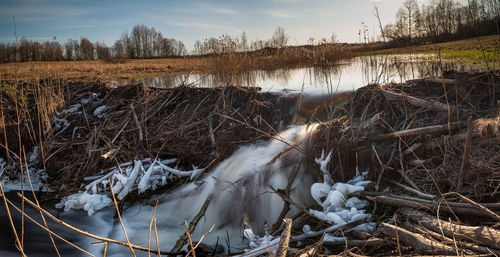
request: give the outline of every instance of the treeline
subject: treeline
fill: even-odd
[[[254,51],[266,48],[273,48],[280,49],[287,45],[289,38],[283,27],[277,27],[271,37],[266,40],[256,40],[252,42],[248,42],[247,37],[244,31],[241,36],[232,37],[228,35],[223,35],[217,38],[212,37],[205,39],[202,41],[196,40],[194,44],[193,54],[198,55],[214,55],[226,53]]]
[[[92,42],[83,36],[80,40],[70,39],[62,45],[56,41],[47,41],[42,43],[21,38],[19,42],[13,43],[0,43],[0,62],[22,62],[37,61],[88,60],[101,59],[105,60],[130,58],[134,59],[161,58],[175,56],[182,56],[187,54],[187,50],[182,41],[171,38],[166,38],[159,32],[153,28],[149,28],[143,25],[136,25],[130,34],[125,33],[114,43],[113,47],[109,47],[101,42]]]
[[[449,41],[472,37],[496,34],[500,34],[500,0],[468,0],[468,4],[464,5],[454,0],[431,0],[428,4],[418,5],[417,0],[405,0],[402,7],[397,11],[396,15],[395,22],[382,27],[379,20],[379,24],[384,40],[399,43],[420,43],[424,42],[433,43]],[[375,8],[375,16],[379,18],[377,9]]]
[[[172,38],[165,38],[162,33],[157,31],[153,28],[149,28],[143,25],[136,25],[130,34],[124,33],[119,40],[116,41],[113,47],[115,56],[123,58],[157,58],[173,56],[182,56],[187,54],[187,50],[183,42]]]

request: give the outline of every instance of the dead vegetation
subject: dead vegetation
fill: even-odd
[[[25,148],[37,145],[42,147],[41,158],[49,176],[50,186],[58,189],[63,186],[71,191],[78,188],[84,177],[95,175],[104,170],[134,159],[157,158],[163,159],[178,158],[177,166],[190,169],[192,165],[207,167],[225,159],[241,144],[264,140],[273,135],[287,122],[289,116],[277,109],[276,96],[266,93],[260,93],[258,88],[245,88],[228,86],[221,88],[198,88],[187,86],[182,86],[172,89],[159,89],[149,88],[142,85],[133,85],[114,88],[101,83],[84,84],[80,83],[63,83],[61,86],[64,98],[60,105],[46,112],[47,120],[38,131],[37,106],[32,103],[18,103],[17,107],[23,115],[17,121],[14,105],[17,98],[4,95],[3,106],[11,104],[10,108],[3,108],[7,122],[0,132],[4,150],[1,157],[8,158],[8,153],[17,151],[20,142]],[[20,127],[20,138],[17,137],[18,123]]]
[[[349,240],[344,244],[335,247],[324,244],[329,250],[346,255],[423,255],[427,254],[456,255],[479,255],[498,256],[500,252],[499,238],[500,206],[500,160],[499,113],[498,104],[500,92],[498,71],[474,74],[453,72],[446,72],[443,78],[431,78],[409,81],[403,84],[369,85],[354,92],[347,103],[336,107],[335,119],[323,125],[314,145],[314,154],[318,157],[323,149],[333,150],[333,155],[329,168],[335,181],[350,179],[357,172],[368,170],[374,183],[368,190],[352,194],[367,199],[373,204],[371,212],[379,227],[372,233],[348,233]],[[348,243],[360,241],[361,245]]]

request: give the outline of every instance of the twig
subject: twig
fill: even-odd
[[[210,195],[205,201],[197,215],[196,215],[190,223],[188,231],[191,235],[193,233],[200,219],[204,216],[206,211],[210,204],[211,200],[212,200]],[[180,251],[185,244],[188,239],[189,235],[186,233],[182,235],[171,250],[172,252],[176,252]]]
[[[461,189],[463,185],[464,179],[466,175],[467,177],[467,171],[469,167],[470,163],[469,164],[470,152],[470,146],[472,139],[474,127],[472,120],[472,117],[469,117],[467,121],[467,132],[464,149],[462,161],[460,170],[458,175],[457,188],[457,189]]]
[[[192,253],[193,257],[196,257],[195,249],[193,245],[193,243],[191,237],[190,231],[189,231],[187,222],[185,219],[185,229],[187,237],[189,241],[189,246],[191,247],[191,251],[190,252]],[[186,255],[189,256],[189,253]]]
[[[141,127],[139,122],[138,117],[134,109],[134,107],[133,102],[130,106],[133,114],[134,121],[138,129],[139,137],[139,141],[142,142],[143,140],[143,134],[142,127]]]
[[[389,180],[389,182],[401,188],[418,196],[423,198],[431,200],[435,200],[436,198],[436,196],[434,195],[427,194],[413,188],[411,188],[407,186],[394,181]]]
[[[485,214],[498,221],[500,221],[500,215],[497,214],[486,207],[478,203],[477,203],[470,199],[456,192],[450,192],[443,195],[448,195],[452,194],[456,195],[465,201],[469,203],[475,207],[480,211]]]
[[[121,226],[125,236],[125,238],[132,254],[134,257],[136,256],[134,251],[131,245],[127,235],[125,227],[123,223],[118,205],[116,199],[114,195],[112,183],[110,178],[109,180],[108,179],[111,193],[113,200],[117,213]]]

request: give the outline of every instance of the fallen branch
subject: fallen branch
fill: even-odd
[[[486,215],[483,212],[469,207],[453,206],[452,205],[446,206],[446,204],[442,203],[441,204],[433,201],[411,199],[406,198],[401,198],[384,195],[370,197],[372,196],[366,196],[367,199],[376,202],[388,205],[400,207],[425,208],[434,212],[435,212],[440,208],[441,211],[452,212],[457,214],[478,216],[483,217]]]
[[[408,217],[412,220],[421,224],[427,228],[438,233],[442,233],[447,236],[452,237],[470,240],[479,244],[495,248],[500,249],[500,231],[484,226],[472,226],[460,225],[438,219],[423,212],[414,209],[404,208],[401,211],[402,214]]]
[[[405,130],[392,132],[386,134],[380,135],[367,136],[365,140],[372,142],[378,142],[392,139],[412,136],[416,136],[424,134],[441,134],[449,131],[450,130],[456,130],[463,126],[464,122],[452,122],[454,123],[438,125],[424,127]]]
[[[188,239],[189,236],[188,233],[191,234],[193,233],[200,219],[204,216],[206,211],[210,204],[211,200],[211,198],[210,197],[205,200],[205,201],[200,210],[198,213],[189,224],[189,229],[186,228],[186,233],[183,234],[176,243],[174,247],[171,250],[171,252],[180,252]]]
[[[419,223],[419,227],[413,226],[414,230],[415,229],[431,236],[437,240],[448,243],[449,244],[454,244],[461,247],[471,250],[478,253],[490,254],[492,253],[497,255],[495,256],[500,256],[500,251],[483,246],[468,242],[463,241],[461,240],[457,240],[456,236],[452,235],[453,239],[445,236],[441,233],[435,232],[425,227],[421,227]]]
[[[380,223],[378,228],[381,232],[389,236],[395,236],[399,237],[399,240],[412,247],[418,252],[431,252],[437,254],[452,254],[456,251],[451,247],[430,239],[426,238],[421,235],[414,233],[400,227],[385,223]]]
[[[325,246],[344,246],[347,244],[348,247],[369,247],[380,246],[385,245],[391,243],[390,241],[384,239],[378,238],[368,238],[370,239],[362,240],[357,240],[331,241],[327,241],[323,242],[324,247]]]
[[[407,102],[412,105],[429,109],[433,111],[438,111],[447,112],[449,107],[445,104],[435,100],[429,99],[430,100],[418,98],[404,94],[392,92],[382,89],[381,90],[386,100],[391,101],[402,101]],[[455,111],[457,107],[451,106],[450,105],[450,109],[451,111]]]

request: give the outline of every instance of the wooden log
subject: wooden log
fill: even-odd
[[[423,236],[409,231],[400,227],[395,226],[387,223],[382,223],[377,227],[381,232],[389,236],[398,237],[403,243],[412,247],[418,252],[430,252],[436,254],[452,254],[456,251],[451,247],[430,239],[426,238]]]
[[[410,80],[405,81],[408,83],[415,83],[422,82],[434,84],[438,84],[443,85],[441,84],[450,85],[454,85],[458,82],[456,80],[452,79],[447,79],[434,77],[431,77],[427,78]]]
[[[454,123],[430,126],[424,127],[405,130],[392,132],[386,134],[380,135],[367,136],[365,140],[372,142],[378,142],[392,139],[408,137],[412,136],[416,136],[424,134],[433,134],[433,135],[445,133],[452,130],[456,130],[465,124],[462,122],[452,122]]]
[[[429,99],[423,99],[399,93],[387,91],[388,90],[381,89],[384,96],[388,101],[399,101],[406,102],[417,107],[421,107],[429,109],[433,111],[442,112],[455,111],[457,107],[451,106],[448,109],[448,105],[435,100]]]
[[[355,196],[360,197],[370,197],[385,196],[391,198],[395,198],[407,201],[412,201],[420,203],[424,205],[435,205],[437,209],[440,203],[440,208],[446,208],[446,204],[443,202],[433,201],[411,196],[405,195],[398,195],[390,193],[371,191],[358,191],[350,194],[349,193],[349,197]],[[473,204],[467,203],[447,201],[447,204],[452,207],[472,208],[476,207]],[[489,209],[500,209],[500,203],[477,203]]]
[[[498,250],[483,246],[472,243],[459,239],[457,241],[457,238],[453,239],[445,236],[441,233],[436,232],[429,229],[425,227],[422,227],[419,223],[419,227],[413,226],[413,228],[417,230],[427,234],[431,236],[437,240],[442,242],[446,242],[449,244],[455,244],[460,247],[474,251],[475,253],[479,253],[488,254],[493,253],[497,256],[499,256],[500,255],[500,251]]]
[[[431,201],[427,201],[421,200],[421,201],[405,199],[395,197],[387,196],[376,196],[374,197],[366,196],[367,199],[373,201],[384,204],[399,207],[424,208],[428,209],[434,212],[438,210],[446,212],[451,212],[451,210],[456,214],[477,216],[480,217],[485,217],[486,215],[482,212],[476,209],[470,208],[469,207],[451,206],[448,208],[444,203],[440,205],[438,203]]]
[[[405,208],[401,210],[402,214],[410,218],[410,219],[423,225],[427,228],[438,233],[443,233],[447,236],[452,237],[469,240],[478,244],[488,246],[493,248],[500,249],[500,231],[495,229],[484,226],[472,226],[460,225],[450,222],[440,220],[423,212],[413,209]]]

